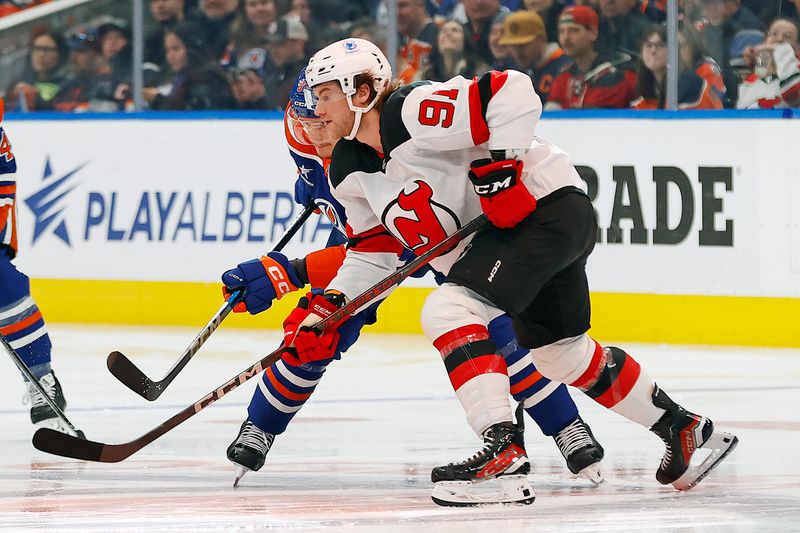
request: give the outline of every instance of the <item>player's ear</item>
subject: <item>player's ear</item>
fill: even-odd
[[[354,105],[358,107],[366,107],[371,102],[372,98],[372,90],[367,83],[363,83],[359,85],[353,98]]]

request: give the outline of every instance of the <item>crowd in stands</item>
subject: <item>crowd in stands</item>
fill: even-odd
[[[424,79],[443,81],[457,75],[472,77],[493,69],[517,69],[530,75],[546,109],[613,108],[658,109],[665,108],[667,68],[666,0],[396,0],[399,45],[395,75],[406,83]],[[325,45],[348,36],[369,39],[388,52],[386,0],[149,0],[148,31],[144,39],[144,102],[153,110],[208,110],[212,109],[281,110],[285,105],[291,85],[311,54]],[[800,107],[800,0],[679,0],[678,108],[684,109]],[[31,37],[25,72],[6,89],[6,106],[12,110],[115,111],[133,109],[131,31],[128,20],[105,18],[64,34],[60,29],[40,29]],[[0,7],[40,4],[35,0],[0,0]]]

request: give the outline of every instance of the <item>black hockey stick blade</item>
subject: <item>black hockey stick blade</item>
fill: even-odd
[[[103,452],[105,447],[103,444],[80,438],[48,428],[40,428],[34,433],[33,440],[33,446],[39,450],[56,455],[73,458],[86,461],[102,461]],[[122,456],[114,461],[107,460],[103,462],[115,462],[120,461],[126,457]]]
[[[132,441],[119,444],[110,444],[84,440],[46,428],[42,428],[36,431],[33,438],[33,445],[39,450],[55,455],[87,461],[112,463],[122,461],[193,416],[279,360],[283,351],[282,346],[253,365],[147,433]]]
[[[119,351],[112,351],[107,358],[107,365],[109,372],[113,375],[123,384],[137,394],[149,401],[154,401],[160,396],[216,330],[230,313],[235,305],[243,299],[245,293],[241,288],[233,291],[228,299],[202,329],[161,380],[155,381],[146,376],[132,361]],[[314,211],[315,207],[306,207],[287,228],[273,247],[271,251],[280,251],[303,225]]]
[[[118,351],[112,351],[107,358],[107,367],[111,374],[130,389],[149,401],[153,401],[159,397],[163,389],[159,386],[160,382],[154,382],[149,378],[122,353]]]
[[[280,347],[225,383],[139,438],[126,443],[116,444],[107,444],[84,440],[45,428],[40,429],[34,434],[33,443],[37,449],[55,455],[89,461],[104,462],[118,462],[125,459],[212,404],[256,375],[279,360],[285,348]],[[432,248],[348,302],[344,306],[316,326],[322,329],[329,326],[340,317],[344,319],[364,305],[374,300],[384,292],[404,279],[436,257],[451,250],[460,241],[486,224],[488,220],[484,214],[473,220]]]

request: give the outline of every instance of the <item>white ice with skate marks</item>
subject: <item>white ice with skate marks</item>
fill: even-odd
[[[34,531],[249,530],[253,529],[470,532],[563,531],[800,531],[800,414],[800,350],[625,345],[673,398],[740,436],[740,446],[713,472],[691,492],[681,493],[657,483],[654,477],[664,445],[650,433],[574,393],[584,418],[607,451],[603,471],[607,482],[598,487],[569,473],[555,445],[527,418],[526,443],[535,472],[529,477],[538,497],[531,506],[464,508],[440,508],[430,501],[430,468],[469,457],[481,443],[471,434],[436,353],[422,337],[365,335],[351,352],[331,366],[313,398],[275,443],[261,472],[247,474],[238,489],[232,489],[233,469],[225,457],[225,448],[236,435],[255,384],[253,380],[123,462],[115,464],[82,463],[37,452],[30,444],[32,429],[20,400],[25,388],[9,360],[0,387],[0,529]],[[219,330],[157,402],[148,403],[123,387],[105,369],[105,358],[112,349],[124,352],[151,377],[161,377],[197,332],[193,329],[63,326],[50,326],[55,348],[54,366],[68,398],[70,419],[92,439],[115,444],[136,438],[215,388],[275,347],[278,332]]]

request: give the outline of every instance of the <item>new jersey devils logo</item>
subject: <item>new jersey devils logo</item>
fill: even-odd
[[[406,246],[418,255],[428,250],[446,238],[448,234],[452,233],[461,227],[460,223],[454,212],[443,205],[432,200],[433,191],[429,184],[418,179],[406,186],[406,190],[402,191],[396,200],[392,201],[385,209],[382,216],[382,223],[391,232],[400,238]],[[407,189],[415,185],[415,189],[408,193]]]

